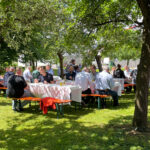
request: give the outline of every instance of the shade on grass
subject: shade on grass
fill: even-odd
[[[150,133],[134,133],[131,126],[132,118],[134,110],[134,97],[133,93],[128,95],[123,95],[120,99],[120,106],[116,108],[111,106],[111,102],[107,102],[107,108],[99,110],[95,107],[96,108],[87,108],[75,111],[74,107],[65,106],[65,117],[58,120],[56,117],[56,111],[49,111],[47,115],[43,115],[40,111],[36,110],[38,106],[33,103],[31,109],[27,106],[23,113],[16,113],[11,110],[11,101],[9,101],[3,97],[0,98],[0,149],[17,150],[68,150],[150,150]]]

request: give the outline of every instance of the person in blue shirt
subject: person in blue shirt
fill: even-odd
[[[52,69],[50,65],[46,65],[46,72],[47,72],[52,75],[54,75],[53,69]]]
[[[118,106],[118,96],[117,92],[113,91],[112,89],[114,86],[113,76],[109,73],[109,68],[108,66],[104,66],[103,69],[103,71],[97,74],[95,82],[95,88],[97,93],[101,95],[111,95],[114,101],[114,105],[113,103],[114,106]],[[103,105],[105,105],[104,103]]]

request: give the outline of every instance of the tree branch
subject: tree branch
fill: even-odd
[[[94,24],[92,25],[94,26],[98,27],[96,26],[101,26],[111,23],[116,23],[130,21],[128,20],[110,20],[105,22]]]

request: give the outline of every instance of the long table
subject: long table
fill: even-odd
[[[80,87],[76,85],[63,85],[51,84],[35,83],[29,83],[30,92],[35,96],[38,97],[42,98],[47,97],[52,97],[57,99],[66,100],[70,100],[78,102],[81,102],[81,95],[82,91],[81,87]]]

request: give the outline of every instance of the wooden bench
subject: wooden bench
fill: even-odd
[[[6,91],[2,94],[1,93],[0,91],[1,97],[2,96],[6,96],[6,93],[7,87],[0,87],[0,90]]]
[[[59,118],[59,114],[61,114],[63,116],[64,115],[63,108],[63,104],[69,103],[73,101],[69,100],[66,100],[54,99],[53,101],[56,105],[57,114],[57,118]],[[42,102],[42,98],[34,97],[25,97],[21,98],[7,98],[11,100],[26,101],[31,101],[38,102]]]
[[[136,85],[137,84],[124,84],[124,89],[126,87],[130,87],[128,86],[132,87]]]
[[[7,90],[7,87],[0,87],[0,90]]]
[[[59,99],[55,99],[53,100],[56,105],[57,115],[57,120],[59,118],[59,114],[63,116],[64,116],[63,105],[69,103],[73,101],[69,100],[63,100]]]
[[[93,97],[98,97],[98,109],[100,109],[100,102],[101,98],[105,98],[104,99],[112,97],[110,95],[106,95],[94,94],[82,94],[82,97],[92,96]]]

